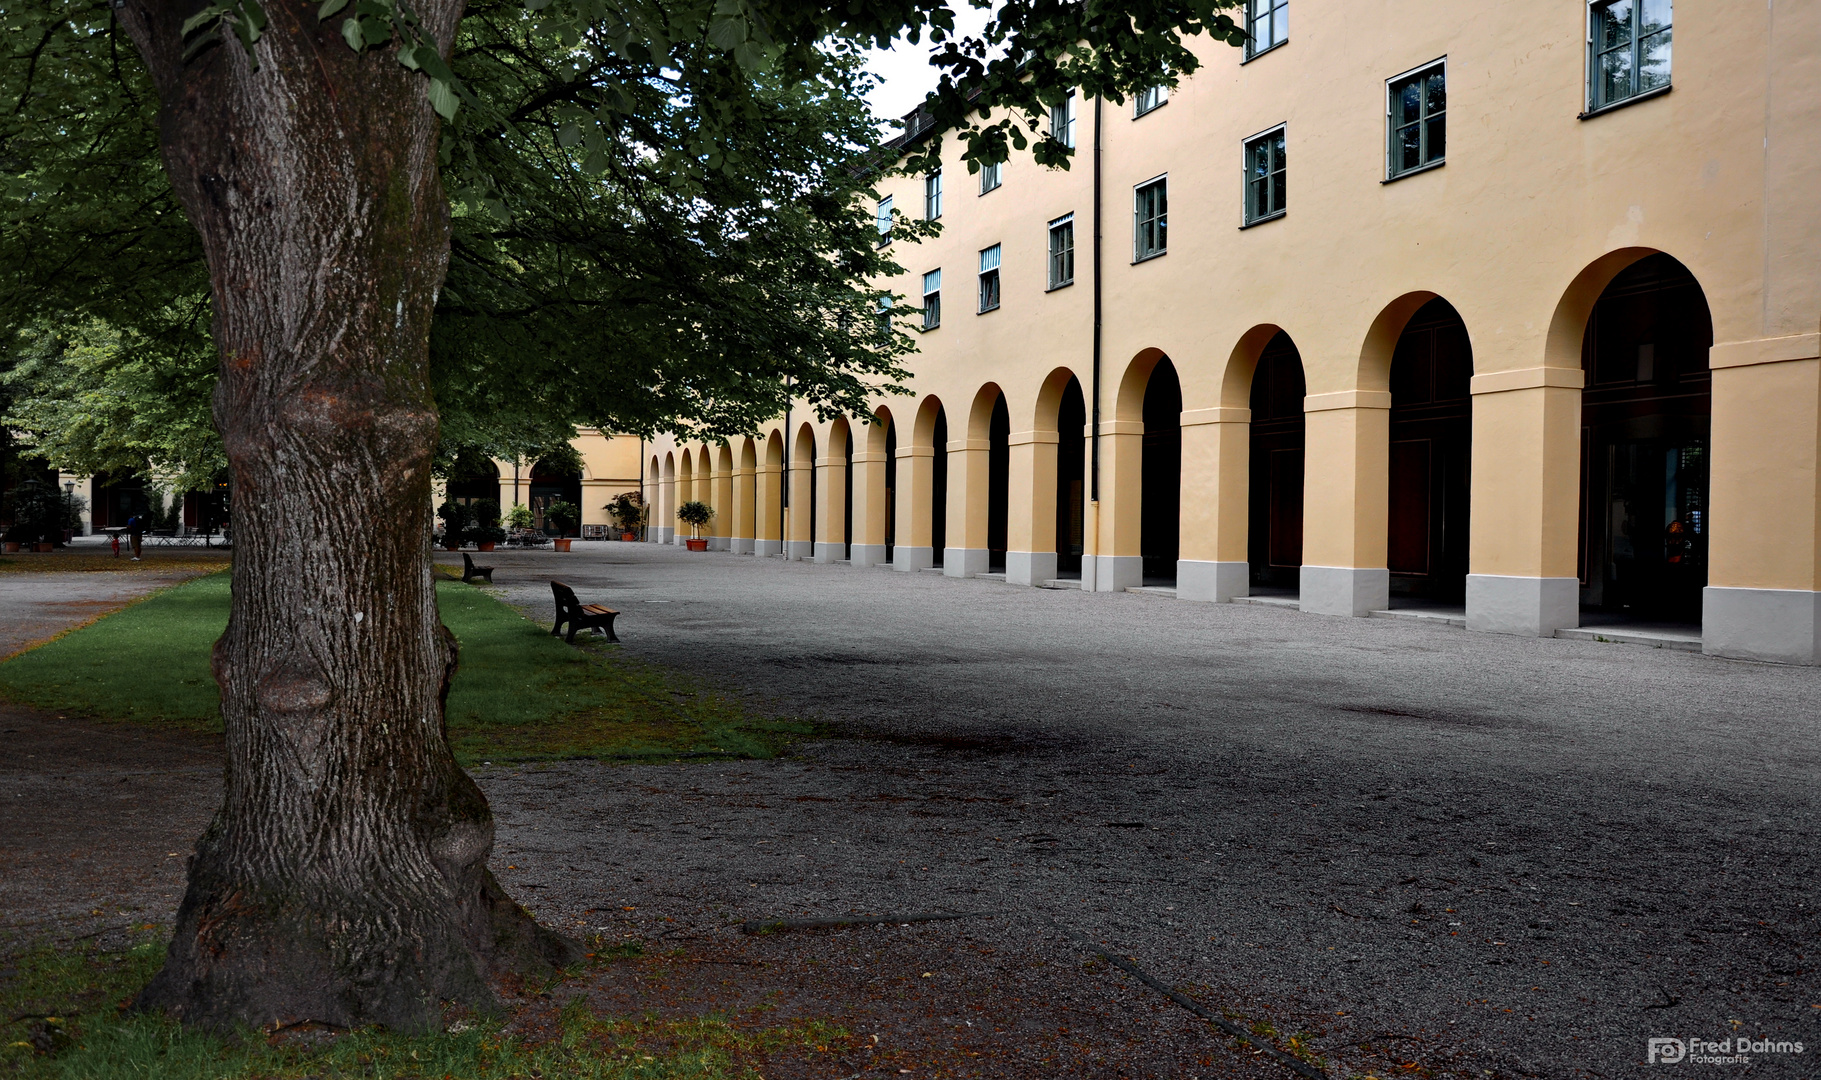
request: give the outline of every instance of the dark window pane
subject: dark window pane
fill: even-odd
[[[1594,40],[1597,48],[1603,50],[1627,43],[1631,41],[1632,0],[1615,0],[1615,2],[1596,10]]]
[[[1671,65],[1671,30],[1665,29],[1640,41],[1641,62],[1637,90],[1641,92],[1670,84]]]
[[[1414,168],[1421,164],[1420,134],[1418,126],[1413,124],[1398,131],[1398,171]]]
[[[1427,77],[1427,111],[1431,113],[1442,112],[1445,108],[1445,97],[1444,72],[1438,71]]]
[[[1631,95],[1631,57],[1629,49],[1620,49],[1603,55],[1600,59],[1599,85],[1600,89],[1600,104],[1622,100]]]
[[[1421,95],[1419,85],[1413,81],[1403,85],[1398,92],[1400,111],[1399,123],[1407,123],[1416,121],[1421,115]]]
[[[1445,117],[1437,117],[1428,121],[1426,163],[1441,160],[1445,155]]]
[[[1286,152],[1285,137],[1280,134],[1271,141],[1271,148],[1273,156],[1272,165],[1272,170],[1280,172],[1286,168]]]
[[[1287,206],[1287,173],[1280,173],[1275,179],[1275,199],[1272,212],[1283,211]]]

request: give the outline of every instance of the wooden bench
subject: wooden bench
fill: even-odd
[[[475,564],[467,553],[463,553],[464,569],[462,579],[463,583],[470,583],[473,578],[480,577],[485,579],[489,584],[493,583],[492,575],[495,567],[489,566],[479,566]]]
[[[572,645],[578,629],[592,628],[604,632],[609,642],[618,643],[613,624],[618,611],[596,604],[582,605],[572,589],[563,583],[553,580],[551,584],[556,604],[556,621],[551,632],[553,636],[559,633],[566,623],[569,627],[565,640]]]

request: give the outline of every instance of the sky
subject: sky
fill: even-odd
[[[868,95],[874,116],[883,121],[896,120],[919,104],[936,83],[937,72],[927,64],[933,47],[926,34],[921,43],[914,46],[900,38],[890,50],[874,50],[866,68],[884,81]],[[951,6],[955,11],[957,32],[963,36],[978,36],[992,16],[992,10],[971,7],[961,0],[952,0]]]

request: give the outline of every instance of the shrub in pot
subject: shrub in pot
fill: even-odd
[[[559,534],[555,540],[556,550],[565,551],[570,550],[571,534],[580,523],[581,513],[580,508],[574,504],[563,500],[554,500],[545,509],[545,520],[557,530]]]
[[[699,501],[692,500],[681,505],[677,512],[677,518],[694,529],[694,536],[686,542],[690,551],[706,551],[708,542],[700,536],[701,528],[713,519],[715,512],[713,508]]]
[[[618,495],[605,508],[609,514],[620,526],[623,540],[636,540],[636,530],[645,523],[646,512],[641,493],[636,491],[628,491]]]
[[[500,506],[496,500],[480,500],[471,505],[472,523],[462,534],[482,551],[491,551],[495,545],[506,540],[506,533],[500,524]]]
[[[461,544],[464,531],[469,527],[471,515],[467,507],[453,501],[446,501],[437,510],[437,517],[442,522],[441,538],[443,546],[449,550],[456,550]]]

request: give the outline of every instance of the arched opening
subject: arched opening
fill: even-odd
[[[1250,391],[1248,557],[1253,596],[1298,596],[1302,561],[1305,423],[1303,406],[1307,388],[1299,352],[1288,334],[1280,331],[1263,348],[1254,372]]]
[[[1010,455],[1010,417],[1004,393],[995,396],[989,423],[987,526],[988,568],[991,572],[1005,571],[1008,542]]]
[[[1467,331],[1456,309],[1440,297],[1429,300],[1410,317],[1396,343],[1389,368],[1392,403],[1389,419],[1388,561],[1392,595],[1457,605],[1464,600],[1468,562],[1472,351]]]
[[[450,467],[446,488],[448,500],[466,506],[484,500],[499,504],[501,500],[500,476],[497,464],[491,459],[482,454],[467,452],[458,455]]]
[[[948,465],[948,426],[945,410],[938,403],[933,422],[932,433],[931,527],[933,551],[933,566],[943,567],[947,535]]]
[[[789,557],[795,559],[813,559],[817,538],[818,486],[815,482],[816,440],[813,428],[807,422],[800,426],[791,464],[790,495],[792,506],[792,534],[788,539],[795,542],[786,548]]]
[[[1144,584],[1173,586],[1176,579],[1180,526],[1181,447],[1180,415],[1182,410],[1180,382],[1171,360],[1160,358],[1148,377],[1143,400],[1143,436],[1141,459],[1142,490],[1141,499],[1142,518],[1140,536]]]
[[[1086,407],[1080,381],[1071,375],[1061,397],[1057,417],[1058,432],[1056,494],[1057,521],[1056,532],[1057,574],[1059,578],[1079,579],[1081,575],[1085,533]]]
[[[882,413],[877,423],[884,424],[884,523],[883,542],[885,550],[884,559],[887,564],[891,563],[896,542],[898,468],[897,463],[897,430],[890,413]]]
[[[560,501],[579,508],[581,501],[582,471],[572,462],[546,457],[533,464],[530,474],[528,493],[528,504],[533,516],[533,527],[549,535],[579,536],[579,524],[564,534],[548,517],[546,512],[552,503]]]
[[[1713,339],[1711,315],[1701,286],[1685,266],[1665,253],[1642,257],[1615,276],[1595,301],[1581,340],[1585,387],[1582,397],[1582,503],[1579,564],[1583,609],[1626,620],[1698,624],[1707,576],[1707,506],[1711,387],[1708,353]],[[1584,627],[1607,620],[1582,617]]]
[[[842,442],[842,532],[843,560],[851,562],[854,531],[854,439],[852,429],[843,419],[837,426],[837,436]]]

